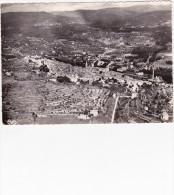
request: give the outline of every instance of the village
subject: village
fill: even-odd
[[[41,123],[45,120],[49,121],[54,118],[53,123],[69,123],[70,118],[72,123],[127,123],[162,122],[171,122],[173,119],[173,112],[172,93],[173,89],[172,70],[172,44],[169,40],[164,45],[157,44],[158,38],[154,36],[151,30],[139,30],[144,28],[144,26],[141,25],[137,26],[126,26],[119,29],[119,32],[107,31],[96,28],[87,28],[86,32],[68,35],[57,38],[50,36],[46,38],[19,34],[7,36],[2,36],[2,65],[3,93],[3,111],[5,114],[5,123],[17,123],[22,124]],[[33,120],[33,113],[38,117]],[[159,25],[163,26],[170,25],[165,23]],[[132,28],[131,32],[128,32],[127,28]],[[154,24],[150,29],[157,28]],[[118,102],[115,101],[118,97]]]
[[[38,92],[39,96],[33,97],[33,102],[30,97],[24,101],[26,105],[29,100],[36,106],[28,106],[28,113],[37,113],[37,117],[39,118],[64,115],[62,116],[72,115],[79,120],[91,121],[91,119],[96,117],[105,116],[109,122],[111,118],[114,107],[113,102],[114,104],[115,95],[123,96],[127,96],[126,105],[129,104],[125,109],[122,113],[122,116],[117,116],[118,121],[129,112],[128,119],[132,122],[133,117],[136,122],[136,118],[140,118],[140,114],[145,115],[141,118],[141,122],[148,122],[148,120],[152,120],[152,115],[155,122],[167,121],[172,120],[172,85],[163,81],[161,77],[154,77],[152,70],[150,78],[145,77],[143,73],[139,72],[126,73],[127,68],[134,70],[135,68],[130,60],[131,59],[137,59],[137,55],[126,54],[116,58],[116,62],[120,65],[126,62],[126,67],[125,65],[115,71],[111,68],[114,62],[109,60],[108,55],[103,54],[96,57],[93,63],[90,63],[90,56],[86,58],[85,67],[77,66],[62,62],[59,62],[55,59],[48,56],[44,57],[40,56],[26,56],[22,59],[24,64],[26,64],[26,69],[30,68],[30,71],[23,69],[21,73],[16,67],[17,71],[4,71],[4,74],[8,77],[14,77],[19,81],[23,82],[28,80],[32,81],[33,80],[38,83],[43,81],[45,84],[39,85]],[[157,94],[152,93],[152,87],[157,89]],[[149,61],[146,63],[141,63],[145,66],[149,68]],[[19,109],[12,108],[13,112],[19,112]],[[168,53],[166,53],[167,59],[171,57]],[[26,111],[26,107],[22,109],[25,114]],[[164,61],[164,56],[159,59]],[[158,57],[163,54],[158,53]],[[107,59],[107,63],[103,59],[103,58]],[[165,101],[162,105],[161,101]],[[151,109],[153,105],[155,109]],[[151,104],[154,100],[154,105]],[[16,116],[14,113],[12,117]],[[82,55],[86,55],[83,52]],[[81,55],[75,55],[78,57]],[[163,113],[163,119],[161,117]],[[137,112],[139,112],[139,117]]]

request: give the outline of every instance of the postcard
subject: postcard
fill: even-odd
[[[1,8],[2,54],[2,107],[3,123],[8,125],[15,124],[97,124],[122,123],[152,123],[173,122],[173,101],[172,54],[172,6],[170,1],[156,1],[148,2],[126,2],[70,3],[22,3],[2,4]]]

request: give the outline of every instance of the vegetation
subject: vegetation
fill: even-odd
[[[171,69],[170,69],[159,68],[155,70],[155,76],[160,76],[168,83],[172,83],[173,82],[172,73]]]
[[[57,79],[58,82],[63,83],[70,83],[72,81],[66,76],[58,76]]]
[[[42,65],[39,67],[40,71],[48,73],[46,72],[49,72],[49,67],[48,69],[47,65]]]
[[[155,69],[154,76],[158,76],[162,77],[162,79],[168,83],[172,83],[173,81],[172,77],[172,73],[171,69],[163,68],[157,68],[159,69]],[[152,75],[152,70],[147,70],[143,69],[142,71],[143,73],[148,75]]]
[[[154,46],[155,47],[141,46],[139,47],[137,47],[132,50],[132,54],[138,54],[140,58],[141,58],[145,61],[143,62],[146,62],[150,54],[152,54],[152,56],[149,61],[152,62],[154,62],[156,57],[156,54],[160,52],[162,49],[162,47]]]
[[[168,42],[172,42],[172,31],[170,27],[164,26],[160,26],[162,27],[158,27],[157,30],[156,28],[153,34],[152,33],[152,37],[156,40],[156,44],[162,47],[162,49],[166,49],[166,45]]]

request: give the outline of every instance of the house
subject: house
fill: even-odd
[[[98,110],[96,109],[92,109],[94,110],[90,110],[90,114],[94,116],[94,117],[98,116]]]
[[[163,59],[156,61],[153,63],[153,65],[155,69],[158,68],[165,68],[172,69],[172,61]]]
[[[123,68],[118,68],[117,71],[119,72],[123,72],[127,70],[127,67],[121,67]]]
[[[127,58],[134,58],[138,57],[138,54],[124,54],[124,57]]]
[[[55,79],[49,79],[49,81],[56,82],[58,81]]]
[[[137,75],[142,76],[145,74],[142,72],[138,72]]]
[[[11,76],[12,75],[11,72],[5,72],[6,77],[7,76]]]
[[[86,115],[82,114],[81,114],[76,118],[85,120],[90,119],[90,117]]]

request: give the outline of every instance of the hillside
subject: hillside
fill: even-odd
[[[119,13],[134,12],[139,14],[148,12],[157,11],[161,11],[168,10],[168,11],[172,9],[171,5],[159,5],[161,6],[155,5],[140,5],[142,6],[137,5],[136,6],[124,7],[117,7],[109,8],[94,10],[83,10],[69,11],[65,11],[49,12],[55,15],[59,15],[73,17],[80,17],[80,13],[87,12],[85,11],[96,12],[101,12],[107,14],[114,14]]]
[[[151,12],[156,11],[160,11],[169,10],[167,11],[171,10],[170,11],[172,10],[172,6],[170,5],[154,5],[150,4],[152,5],[146,5],[138,6],[140,5],[132,6],[128,7],[127,10],[132,11],[134,11],[140,13]]]
[[[9,36],[13,34],[22,34],[25,36],[43,37],[49,41],[59,38],[69,38],[75,35],[90,32],[96,35],[96,30],[100,28],[106,31],[113,31],[118,32],[120,27],[139,26],[143,26],[147,27],[155,25],[172,20],[171,19],[171,10],[160,10],[142,13],[143,12],[142,7],[133,6],[128,8],[111,8],[95,10],[79,10],[68,12],[56,12],[52,13],[44,12],[13,12],[5,13],[1,15],[2,27],[2,35]],[[148,10],[153,9],[153,7],[145,6],[142,6]],[[135,11],[132,9],[135,8]]]
[[[56,12],[52,13],[42,12],[14,12],[6,13],[2,14],[2,29],[7,28],[30,27],[35,26],[33,27],[46,26],[54,26],[61,27],[66,25],[71,28],[77,25],[82,25],[108,29],[108,28],[115,29],[125,26],[128,23],[135,26],[138,25],[143,25],[147,26],[157,24],[160,22],[165,22],[171,19],[171,10],[160,10],[142,13],[142,8],[138,10],[136,6],[128,8],[111,8],[95,10],[80,10],[68,12]],[[133,11],[133,7],[136,9]],[[149,7],[145,6],[148,8],[150,9]]]
[[[2,36],[10,36],[16,34],[21,34],[25,36],[25,37],[29,36],[45,38],[46,40],[50,41],[66,35],[66,34],[79,33],[86,31],[86,27],[83,23],[78,23],[76,19],[65,16],[56,16],[52,14],[45,12],[11,12],[7,13],[3,13],[1,18],[2,24]]]
[[[67,22],[71,19],[70,18],[63,16],[55,16],[52,14],[45,12],[8,12],[10,13],[6,13],[2,14],[2,20],[1,18],[2,24],[2,28],[7,27],[17,27],[26,26],[30,27],[36,25],[45,24],[62,23]]]
[[[151,6],[153,5],[142,5],[144,6],[140,6],[120,7],[108,8],[104,9],[92,10],[78,10],[74,11],[56,12],[52,12],[53,15],[62,16],[68,16],[72,18],[78,18],[95,27],[106,27],[113,28],[123,26],[128,22],[133,25],[141,25],[139,24],[148,25],[153,25],[154,23],[158,23],[158,21],[164,22],[171,19],[171,6],[169,5]]]
[[[158,11],[148,12],[141,14],[135,17],[133,17],[129,20],[132,25],[144,25],[146,26],[151,25],[158,24],[162,22],[167,22],[165,21],[171,20],[171,13],[172,15],[171,11],[165,10],[161,10],[163,11]]]

